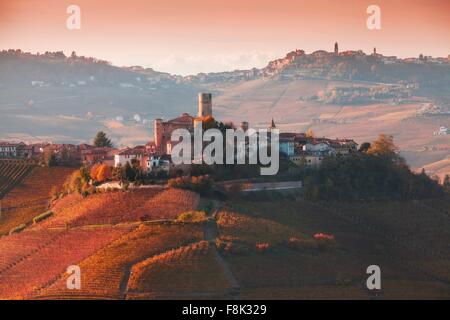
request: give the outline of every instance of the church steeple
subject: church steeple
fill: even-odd
[[[271,123],[268,129],[271,130],[272,129],[276,129],[276,126],[273,118],[272,117]]]

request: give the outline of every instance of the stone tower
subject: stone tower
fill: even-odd
[[[246,121],[242,121],[240,124],[240,128],[245,132],[249,129],[249,123]]]
[[[157,149],[161,147],[163,138],[163,120],[159,118],[154,120],[154,142],[157,148]]]
[[[339,53],[339,49],[337,41],[334,46],[334,53],[337,55]]]
[[[199,93],[198,98],[198,117],[212,116],[212,95],[209,93]]]

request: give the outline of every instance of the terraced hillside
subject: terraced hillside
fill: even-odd
[[[72,194],[58,201],[52,209],[55,214],[53,217],[37,225],[36,228],[61,227],[72,227],[88,225],[114,224],[159,219],[174,219],[181,213],[185,211],[194,210],[197,206],[199,202],[199,196],[193,192],[181,190],[171,189],[166,190],[165,189],[140,189],[127,192],[123,191],[100,193],[102,194],[95,194],[85,198],[78,194]]]
[[[148,258],[189,243],[197,241],[203,237],[201,230],[196,226],[164,225],[140,225],[139,227],[121,237],[115,241],[79,263],[80,268],[83,273],[81,286],[81,290],[74,291],[67,289],[66,284],[67,275],[63,274],[58,280],[40,293],[40,298],[50,297],[69,298],[73,297],[80,298],[124,298],[126,294],[126,285],[133,265]]]
[[[258,203],[243,201],[228,203],[225,211],[219,214],[219,234],[223,241],[224,255],[240,285],[240,297],[246,299],[329,299],[384,299],[450,298],[450,280],[448,272],[450,268],[450,254],[448,236],[450,216],[441,215],[432,208],[426,207],[427,201],[420,202],[349,204],[335,203],[325,205],[299,201],[282,200],[273,202]],[[378,292],[368,291],[365,284],[367,278],[366,267],[374,264],[379,265],[382,272],[382,290]],[[315,236],[319,233],[331,234],[335,238],[334,243],[314,243]],[[246,231],[249,220],[253,220],[253,230],[266,228],[266,232],[252,233],[251,238]],[[289,228],[291,232],[285,231],[284,241],[281,233],[270,231],[282,229],[272,227],[273,223]],[[435,205],[449,200],[432,200]],[[292,229],[298,233],[293,238]]]
[[[2,199],[7,193],[24,179],[32,170],[32,166],[25,162],[16,160],[0,160],[0,199]]]
[[[20,233],[6,236],[0,238],[0,298],[75,299],[288,299],[450,299],[450,253],[448,249],[450,224],[449,199],[401,202],[333,203],[315,203],[293,198],[258,202],[236,199],[222,203],[218,200],[204,199],[199,202],[198,195],[189,191],[171,189],[158,191],[145,189],[125,192],[109,192],[83,198],[73,195],[65,197],[54,206],[55,216]],[[198,209],[199,203],[207,203],[211,209],[206,222],[189,223],[172,220],[181,212]],[[366,289],[367,267],[374,264],[379,265],[382,273],[382,290],[374,292]],[[81,271],[81,290],[67,289],[66,267],[77,264]]]
[[[39,294],[41,290],[53,282],[57,276],[65,272],[68,266],[76,264],[130,230],[130,227],[124,226],[120,227],[105,227],[84,229],[80,228],[68,230],[54,230],[26,231],[19,234],[0,238],[0,251],[2,255],[2,265],[7,265],[0,271],[0,299],[28,298]],[[19,247],[23,247],[21,251],[17,251]],[[16,255],[10,252],[16,250]]]
[[[21,174],[25,176],[20,181],[15,183],[15,187],[9,190],[9,191],[2,200],[2,209],[0,219],[0,235],[7,234],[11,229],[23,224],[29,224],[33,218],[47,210],[49,206],[50,192],[53,187],[61,188],[66,179],[74,170],[73,168],[57,167],[31,167],[27,165],[20,170],[27,172]]]
[[[187,297],[199,299],[225,297],[230,285],[221,267],[214,257],[214,245],[207,241],[201,241],[178,249],[168,251],[160,255],[152,257],[133,266],[131,276],[128,283],[127,294],[128,298],[133,299],[170,299]]]

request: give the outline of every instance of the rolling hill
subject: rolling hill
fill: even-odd
[[[222,202],[205,198],[201,200],[214,204],[206,222],[196,223],[169,221],[137,221],[131,213],[133,208],[111,205],[106,214],[123,217],[118,223],[95,219],[88,210],[79,214],[90,218],[63,226],[41,222],[18,233],[0,237],[0,299],[243,299],[448,299],[450,295],[449,253],[448,248],[450,217],[448,210],[449,198],[402,202],[314,203],[290,196],[276,200],[255,202],[240,198]],[[382,291],[373,292],[366,289],[367,267],[374,264],[380,266],[382,271]],[[81,271],[81,288],[77,290],[68,289],[66,268],[71,265],[78,265]],[[48,221],[74,215],[70,207],[78,204],[64,198],[55,203],[56,216]],[[149,214],[167,206],[167,201],[158,199],[158,195],[150,194],[148,200],[154,204],[147,209]],[[78,207],[94,207],[99,199],[89,195]],[[128,191],[129,200],[134,197],[145,203],[146,199],[139,190]],[[197,201],[177,205],[179,211],[191,210]],[[123,200],[117,191],[101,194]]]
[[[354,138],[358,143],[374,140],[379,133],[392,134],[410,165],[416,168],[447,158],[448,153],[441,151],[450,146],[447,136],[434,136],[433,132],[443,126],[450,127],[450,66],[448,58],[427,57],[400,59],[375,54],[367,55],[359,51],[342,52],[337,55],[323,51],[306,54],[301,49],[288,53],[285,57],[269,62],[266,68],[194,75],[181,77],[141,67],[117,67],[98,59],[74,55],[66,56],[61,52],[49,52],[39,55],[10,50],[0,52],[0,138],[9,140],[70,142],[74,143],[89,142],[98,130],[106,131],[117,146],[142,144],[152,139],[153,118],[162,117],[168,119],[185,112],[196,114],[197,94],[200,90],[214,93],[213,110],[217,118],[238,123],[246,119],[254,127],[266,127],[272,117],[281,130],[304,131],[311,128],[318,136]]]

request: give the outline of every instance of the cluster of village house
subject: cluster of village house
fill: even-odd
[[[171,138],[172,132],[177,129],[185,129],[192,131],[197,121],[212,115],[212,98],[210,93],[199,93],[198,117],[193,117],[186,112],[174,119],[166,121],[159,119],[154,120],[154,140],[142,146],[120,149],[105,147],[96,147],[86,144],[75,145],[69,144],[58,144],[44,143],[32,144],[5,142],[0,142],[0,157],[7,158],[37,159],[47,152],[54,154],[56,162],[75,164],[83,163],[89,165],[97,163],[102,163],[112,166],[123,166],[134,159],[139,162],[142,169],[147,172],[168,172],[178,169],[171,162],[171,152],[173,145]],[[293,133],[281,132],[279,138],[280,154],[295,164],[305,166],[319,166],[323,159],[328,156],[349,154],[357,151],[357,143],[349,139],[332,139],[312,137],[302,133]],[[240,128],[245,131],[249,128],[248,122],[241,122]],[[272,130],[276,128],[273,118],[268,129]]]

